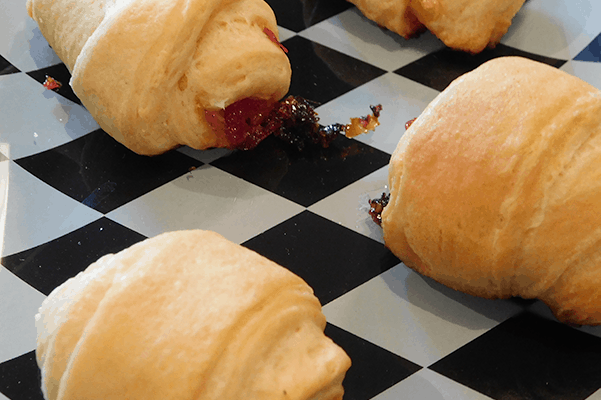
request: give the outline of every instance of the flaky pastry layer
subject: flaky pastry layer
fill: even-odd
[[[512,20],[523,4],[525,0],[349,0],[369,19],[406,38],[410,38],[427,28],[445,43],[448,47],[473,53],[478,53],[488,47],[495,47],[509,28]]]
[[[205,111],[218,110],[247,97],[277,101],[287,93],[290,84],[291,70],[288,59],[278,45],[271,40],[265,29],[277,35],[277,25],[272,9],[262,0],[28,0],[27,7],[30,15],[39,25],[41,32],[72,73],[71,84],[75,93],[103,129],[124,145],[139,154],[153,155],[162,153],[180,145],[187,145],[197,149],[228,146],[226,138],[211,128],[205,118]]]
[[[583,81],[548,65],[517,57],[504,57],[490,61],[457,79],[432,102],[404,134],[391,159],[389,181],[391,198],[382,215],[385,242],[408,266],[452,288],[487,298],[505,298],[516,296],[542,299],[560,320],[573,324],[601,324],[601,92]]]
[[[319,302],[312,290],[301,278],[254,252],[228,241],[216,233],[195,230],[166,233],[139,243],[118,253],[105,256],[54,290],[43,303],[36,318],[38,333],[37,361],[41,369],[43,394],[47,400],[92,399],[176,399],[180,400],[221,399],[343,399],[342,381],[351,362],[344,351],[323,334],[326,322]]]

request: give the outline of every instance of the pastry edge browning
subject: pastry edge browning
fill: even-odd
[[[266,27],[277,36],[277,25],[272,9],[262,0],[185,0],[169,1],[159,0],[74,2],[70,0],[28,0],[28,11],[50,44],[72,72],[71,84],[78,97],[104,130],[135,153],[147,155],[161,154],[182,144],[198,149],[227,146],[227,140],[211,128],[205,118],[205,110],[217,110],[244,98],[252,97],[276,101],[286,94],[290,85],[291,69],[287,56],[263,31]]]
[[[201,231],[182,231],[164,234],[135,245],[115,255],[105,256],[78,275],[56,289],[44,302],[36,319],[39,334],[37,356],[42,372],[43,391],[48,400],[89,397],[90,392],[102,399],[119,398],[222,398],[233,390],[238,398],[246,393],[256,393],[255,398],[277,398],[285,388],[289,388],[288,399],[338,399],[343,391],[341,383],[350,364],[348,355],[323,334],[325,320],[320,305],[311,288],[301,279],[287,270],[251,251],[227,241],[217,234]],[[287,366],[293,377],[272,375]],[[66,345],[55,349],[59,341]],[[300,365],[305,368],[301,371],[294,370]]]
[[[522,6],[525,0],[484,0],[480,1],[468,0],[386,0],[382,1],[368,0],[349,0],[369,19],[407,39],[411,38],[428,29],[442,41],[448,47],[472,53],[479,53],[488,47],[493,49],[509,29],[513,18]]]
[[[601,323],[601,279],[599,268],[601,233],[601,199],[600,174],[601,154],[594,148],[601,148],[601,94],[597,89],[566,73],[536,62],[515,57],[504,57],[489,62],[456,80],[432,102],[403,136],[391,159],[389,177],[391,198],[382,215],[385,241],[388,247],[410,267],[454,289],[485,298],[506,298],[514,296],[540,299],[548,305],[559,320],[567,323],[597,325]]]

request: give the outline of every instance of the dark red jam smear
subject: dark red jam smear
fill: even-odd
[[[45,79],[43,85],[46,89],[51,90],[56,90],[61,88],[62,87],[62,83],[47,75],[46,74]]]
[[[275,102],[252,98],[243,99],[232,104],[224,109],[224,132],[229,144],[228,148],[247,150],[254,148],[269,135],[273,135],[302,150],[309,143],[318,144],[326,149],[339,133],[345,133],[346,125],[338,124],[323,126],[318,123],[319,119],[312,104],[304,98],[296,96],[290,96],[279,102]],[[213,113],[211,118],[215,118]]]
[[[381,225],[382,221],[382,217],[381,215],[384,209],[388,204],[390,199],[390,195],[383,192],[379,199],[370,199],[369,202],[370,208],[368,212],[372,219],[376,224]]]
[[[275,43],[286,53],[288,53],[288,51],[286,47],[280,43],[276,36],[272,31],[265,27],[263,30],[264,33],[268,36],[271,41]]]
[[[225,133],[230,148],[237,149],[252,149],[270,134],[261,124],[267,119],[277,104],[269,101],[252,98],[247,98],[236,102],[225,108],[224,113],[225,129]]]

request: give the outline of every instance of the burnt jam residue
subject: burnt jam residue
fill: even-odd
[[[370,105],[370,109],[372,110],[373,115],[375,118],[379,118],[380,114],[382,110],[382,105],[381,104],[374,106]]]
[[[46,74],[45,79],[45,80],[43,84],[44,87],[49,90],[57,90],[61,88],[62,87],[62,83],[51,77],[47,75]]]
[[[209,111],[205,113],[208,123],[217,131],[223,131],[231,149],[249,150],[255,147],[268,136],[272,135],[294,146],[299,150],[303,150],[308,144],[316,144],[326,149],[339,134],[347,135],[353,123],[346,125],[337,123],[326,126],[319,124],[319,118],[311,102],[299,96],[288,96],[285,100],[274,102],[252,98],[243,99],[232,104],[221,111]],[[361,131],[373,130],[378,123],[377,119],[382,109],[381,105],[370,106],[373,114],[360,119],[369,122],[369,126],[361,126]]]
[[[368,212],[372,219],[376,224],[381,225],[382,221],[382,217],[381,215],[384,209],[388,204],[390,199],[390,195],[383,192],[379,199],[370,199],[369,202],[370,208]]]
[[[373,114],[357,118],[351,118],[351,123],[346,126],[345,136],[352,138],[364,133],[366,133],[371,130],[375,130],[376,127],[379,126],[379,118],[382,108],[381,104],[376,106],[370,106]]]
[[[405,123],[405,128],[406,130],[409,129],[412,124],[416,121],[417,117],[415,118],[414,118],[410,120]]]
[[[307,100],[301,97],[294,96],[290,96],[284,100],[280,102],[274,113],[273,118],[276,123],[278,128],[273,132],[275,136],[296,147],[301,150],[309,143],[319,145],[326,149],[338,135],[345,132],[346,126],[341,124],[335,124],[324,126],[318,123],[319,119],[312,104]]]
[[[264,139],[271,134],[270,128],[266,126],[272,113],[273,114],[276,103],[254,98],[246,98],[232,104],[224,109],[225,134],[230,148],[241,149],[251,149],[255,147]]]

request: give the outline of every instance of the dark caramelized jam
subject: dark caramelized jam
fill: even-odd
[[[296,147],[301,150],[309,143],[317,144],[326,149],[330,144],[340,133],[344,133],[344,125],[336,124],[325,126],[318,124],[319,119],[313,107],[306,99],[300,97],[290,96],[281,101],[272,116],[273,127],[275,136]]]
[[[369,202],[370,208],[368,212],[372,219],[376,224],[381,225],[382,221],[382,217],[381,215],[384,209],[388,205],[390,198],[389,194],[382,193],[382,196],[378,199],[370,199]]]
[[[231,148],[242,149],[252,149],[261,141],[270,134],[261,125],[266,118],[270,115],[276,104],[270,101],[252,98],[247,98],[236,102],[225,108],[224,112],[225,132],[226,137]]]
[[[363,118],[353,118],[351,124],[345,125],[341,124],[321,125],[313,106],[308,100],[297,96],[289,96],[284,100],[277,102],[252,98],[243,99],[232,104],[220,111],[205,111],[206,120],[216,132],[226,136],[229,148],[247,150],[252,149],[268,136],[273,135],[302,150],[307,144],[316,144],[326,149],[340,133],[352,137],[349,132],[352,127],[358,127],[362,133],[375,128],[378,124],[377,118],[382,108],[381,105],[371,107],[373,114]]]
[[[409,129],[410,126],[414,123],[417,118],[418,117],[414,118],[410,120],[405,123],[405,128],[406,130]]]
[[[369,106],[372,111],[372,115],[362,116],[364,117],[351,118],[351,123],[346,125],[345,135],[350,138],[352,138],[369,131],[375,130],[376,127],[379,126],[379,118],[382,108],[381,104],[376,106]]]

